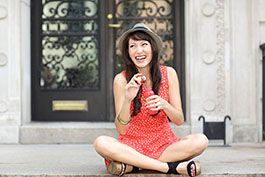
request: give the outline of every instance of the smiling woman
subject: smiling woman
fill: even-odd
[[[139,40],[133,40],[135,39],[131,38],[128,43],[129,43],[129,53],[130,57],[133,61],[138,69],[139,69],[146,66],[147,65],[151,62],[152,55],[152,51],[151,44],[147,41],[143,40],[137,41]]]
[[[170,67],[159,65],[159,54],[162,44],[160,37],[141,22],[124,33],[119,40],[119,47],[122,53],[125,65],[124,70],[115,76],[113,85],[116,116],[115,122],[116,128],[119,133],[118,141],[112,137],[102,136],[98,137],[94,143],[95,149],[105,160],[108,172],[120,176],[126,173],[139,171],[140,168],[145,169],[156,170],[164,173],[183,174],[191,176],[199,175],[201,171],[199,162],[190,160],[200,154],[205,150],[208,144],[208,140],[204,134],[195,134],[186,136],[182,138],[176,136],[171,129],[169,123],[168,118],[178,126],[184,122],[184,118],[181,103],[178,78],[175,70]]]

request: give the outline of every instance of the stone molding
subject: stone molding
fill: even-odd
[[[6,65],[8,60],[6,54],[4,53],[0,53],[0,67],[5,66]]]
[[[8,108],[8,104],[7,101],[3,100],[0,100],[0,113],[2,113],[7,112]]]
[[[8,11],[6,7],[1,5],[0,6],[0,20],[5,19],[8,15]]]
[[[225,19],[224,14],[225,10],[224,9],[224,0],[216,0],[217,7],[216,12],[216,19],[217,25],[216,23],[217,35],[216,37],[217,41],[216,43],[217,45],[216,59],[217,67],[217,107],[216,111],[220,114],[225,114],[225,99],[226,93],[225,95],[226,90],[225,73],[225,25]]]
[[[203,6],[202,11],[203,15],[207,17],[209,17],[213,15],[214,15],[214,14],[216,10],[214,5],[210,3],[205,3]]]

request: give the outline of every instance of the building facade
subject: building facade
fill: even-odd
[[[183,74],[185,82],[184,90],[185,96],[183,101],[185,109],[186,121],[183,126],[173,128],[179,136],[203,131],[203,121],[198,119],[202,114],[207,122],[217,122],[224,121],[225,116],[230,116],[232,121],[226,121],[226,139],[227,143],[250,142],[263,142],[264,122],[262,113],[263,99],[262,72],[263,74],[261,44],[265,43],[265,0],[184,0],[181,1],[184,19],[183,23],[173,18],[175,24],[184,24],[184,32],[180,33],[185,42],[180,44],[186,45],[182,52],[185,59]],[[94,138],[101,134],[116,135],[113,123],[113,111],[112,96],[108,96],[107,110],[102,108],[103,119],[90,121],[59,120],[55,121],[40,121],[33,116],[34,103],[32,103],[32,94],[34,90],[32,86],[32,81],[35,77],[32,70],[39,65],[34,65],[34,50],[38,50],[32,44],[40,39],[35,36],[31,26],[37,18],[33,12],[32,8],[36,8],[30,0],[0,0],[0,104],[0,143],[79,143],[92,142]],[[98,109],[97,102],[92,93],[88,98],[93,99],[95,106],[89,105],[92,109]],[[111,85],[105,83],[104,90],[111,95]],[[107,5],[101,5],[101,10],[108,11]],[[112,64],[110,61],[106,61],[106,65]],[[101,55],[108,56],[108,51]],[[100,34],[105,32],[99,28]],[[111,40],[105,35],[106,41]],[[178,4],[171,8],[174,10]],[[181,38],[173,38],[173,40],[178,40]],[[113,72],[109,71],[106,66],[106,72]],[[110,117],[105,121],[104,117]],[[111,20],[109,15],[106,19]],[[110,48],[106,44],[105,48]]]

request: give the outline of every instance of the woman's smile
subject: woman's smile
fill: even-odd
[[[146,58],[146,56],[144,55],[140,55],[142,56],[136,56],[135,59],[140,62],[143,62]]]
[[[149,42],[145,40],[137,40],[129,39],[129,44],[128,42],[129,48],[129,53],[130,57],[135,65],[139,68],[143,68],[149,66],[150,63],[152,59],[152,50],[150,42]]]

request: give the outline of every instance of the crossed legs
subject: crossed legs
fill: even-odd
[[[183,138],[179,141],[172,144],[168,147],[165,150],[162,154],[158,159],[154,159],[144,155],[138,152],[132,148],[126,145],[121,143],[114,138],[106,136],[101,136],[96,139],[94,143],[95,150],[99,153],[102,157],[111,161],[116,161],[135,166],[144,169],[154,170],[159,171],[165,173],[169,170],[168,166],[166,162],[173,162],[177,161],[188,160],[199,155],[207,148],[208,144],[208,140],[205,135],[201,134],[196,134],[192,135],[189,135]],[[177,168],[179,172],[186,174],[188,172],[185,172],[187,163],[180,163],[180,164]]]

